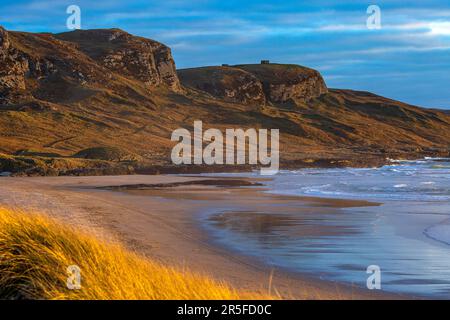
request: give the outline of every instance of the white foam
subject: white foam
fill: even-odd
[[[442,157],[426,157],[423,159],[428,160],[450,160],[450,158]]]

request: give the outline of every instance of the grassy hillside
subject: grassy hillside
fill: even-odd
[[[172,72],[169,77],[161,74],[166,64],[174,65],[167,48],[161,49],[161,44],[134,37],[119,30],[92,30],[87,35],[99,33],[98,38],[89,38],[82,33],[57,35],[4,32],[9,38],[9,62],[0,67],[0,77],[12,70],[23,70],[13,80],[22,84],[23,88],[11,87],[0,88],[0,152],[11,156],[22,150],[34,150],[39,153],[54,154],[69,157],[89,148],[113,148],[121,155],[131,155],[119,159],[135,159],[146,166],[170,165],[170,148],[175,144],[169,140],[173,130],[182,127],[191,130],[195,120],[202,120],[205,128],[280,128],[281,165],[313,163],[339,164],[342,160],[347,165],[359,160],[392,157],[419,157],[425,155],[448,155],[450,148],[450,115],[441,111],[420,108],[365,92],[346,90],[327,90],[320,82],[320,75],[315,70],[298,66],[278,64],[260,65],[241,65],[232,67],[196,68],[185,71],[186,77],[180,77],[184,89],[175,91],[160,79],[170,79],[169,84],[177,83],[177,75]],[[284,80],[288,85],[310,75],[318,77],[309,85],[318,87],[310,92],[321,95],[306,101],[294,97],[279,103],[265,99],[253,75],[265,81],[264,87],[275,85],[275,96],[283,97]],[[136,67],[126,54],[130,49],[143,66],[133,74]],[[245,104],[222,98],[234,90]],[[18,61],[13,55],[19,55],[24,62],[10,70],[1,70]],[[88,155],[90,160],[111,160],[92,157],[99,153],[93,152]],[[113,43],[108,45],[95,43],[99,38]],[[256,94],[255,98],[247,99],[248,92]],[[191,87],[199,82],[203,85],[198,88]]]

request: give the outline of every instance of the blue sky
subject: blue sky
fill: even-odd
[[[334,1],[324,0],[308,1],[226,0],[220,1],[188,0],[169,0],[159,1],[145,0],[113,1],[73,0],[8,1],[0,0],[0,24],[10,30],[60,32],[66,31],[67,6],[74,4],[81,8],[83,29],[119,27],[131,33],[160,41],[171,46],[178,68],[220,64],[255,63],[262,59],[269,59],[274,62],[300,64],[318,69],[323,75],[329,87],[365,90],[417,105],[450,109],[450,0],[408,1]],[[366,28],[367,7],[373,3],[381,8],[381,29],[371,30]]]

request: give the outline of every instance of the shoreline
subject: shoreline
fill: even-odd
[[[29,156],[17,155],[4,155],[0,154],[0,176],[15,176],[19,177],[34,176],[99,176],[122,175],[152,175],[222,173],[242,173],[260,169],[260,166],[247,164],[239,165],[178,165],[168,164],[164,161],[160,164],[155,164],[144,162],[122,161],[108,161],[100,159],[86,159],[66,157]],[[353,152],[344,156],[301,158],[281,159],[279,170],[319,169],[328,168],[369,168],[386,166],[394,161],[411,160],[421,160],[429,157],[436,158],[446,158],[450,157],[449,151],[439,151],[408,152],[388,153],[378,153],[374,152],[364,153]],[[36,159],[46,164],[42,167],[36,164],[32,166],[28,165],[24,167],[18,164],[24,162],[36,163]],[[72,161],[79,162],[77,166]]]
[[[129,248],[143,255],[157,259],[165,264],[180,267],[211,276],[215,279],[225,281],[239,289],[268,291],[270,287],[284,298],[309,299],[406,299],[410,296],[380,291],[376,292],[342,283],[315,278],[309,275],[266,266],[257,259],[217,246],[198,225],[199,212],[213,203],[218,207],[232,198],[236,200],[235,207],[238,207],[238,200],[242,195],[247,196],[248,203],[239,203],[239,205],[253,206],[258,202],[270,201],[281,204],[293,200],[311,209],[311,203],[325,201],[331,206],[336,200],[332,199],[270,196],[254,187],[250,189],[243,187],[219,187],[204,185],[190,185],[189,181],[212,180],[215,178],[171,176],[135,176],[74,177],[1,178],[9,181],[0,187],[0,195],[3,201],[12,206],[24,209],[33,208],[76,226],[91,229],[100,236],[119,240]],[[91,188],[94,187],[107,187],[142,183],[160,185],[146,194],[138,194],[134,191],[121,192]],[[165,187],[161,185],[175,183],[179,186]],[[254,181],[259,179],[244,179],[239,180]],[[257,197],[252,200],[257,192]]]

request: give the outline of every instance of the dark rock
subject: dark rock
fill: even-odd
[[[99,63],[108,69],[121,75],[130,77],[143,82],[152,87],[164,84],[174,91],[179,92],[181,88],[176,72],[175,63],[172,56],[170,48],[156,41],[139,37],[133,36],[119,29],[104,29],[100,30],[80,30],[54,35],[59,39],[77,44],[80,50]]]
[[[305,102],[318,97],[328,92],[327,88],[323,79],[318,71],[304,67],[295,65],[285,65],[264,63],[264,64],[211,67],[194,68],[178,70],[178,74],[183,85],[188,87],[207,92],[213,96],[228,101],[249,104],[264,104],[269,101],[275,103],[284,103],[294,100],[301,102]]]
[[[291,99],[296,99],[304,102],[318,97],[328,92],[326,85],[322,77],[318,71],[308,68],[296,65],[276,64],[255,64],[251,65],[238,65],[236,67],[253,74],[261,81],[266,95],[266,99],[275,102],[285,102]]]
[[[256,105],[262,105],[266,102],[262,84],[254,75],[240,69],[224,66],[220,67],[209,67],[186,69],[178,70],[178,74],[184,86],[207,92],[213,96],[218,97],[226,101]]]

